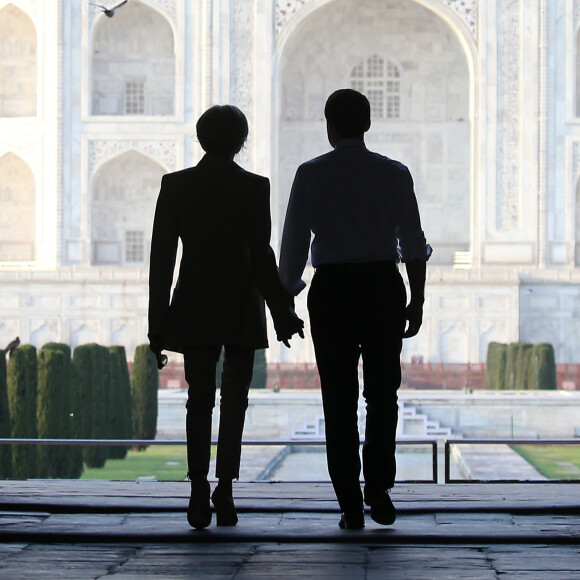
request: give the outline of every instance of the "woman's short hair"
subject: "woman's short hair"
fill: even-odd
[[[356,90],[350,89],[341,89],[332,93],[327,99],[324,111],[325,117],[329,124],[333,126],[342,137],[358,137],[370,128],[371,116],[370,104],[366,96]]]
[[[248,136],[248,120],[240,109],[232,105],[215,105],[204,112],[197,122],[196,127],[197,138],[201,146],[208,154],[233,155],[239,152],[243,146]]]

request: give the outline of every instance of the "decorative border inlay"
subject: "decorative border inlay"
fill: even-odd
[[[128,151],[133,150],[141,152],[163,164],[170,170],[175,170],[177,163],[177,143],[174,141],[156,140],[89,140],[88,145],[89,175],[90,180],[95,170],[104,163]]]

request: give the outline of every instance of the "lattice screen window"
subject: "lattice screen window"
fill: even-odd
[[[395,64],[377,55],[373,55],[366,60],[359,63],[351,70],[351,88],[365,94],[369,100],[371,107],[371,116],[375,118],[400,119],[400,71]]]
[[[126,231],[125,238],[125,262],[130,263],[140,263],[144,261],[145,252],[144,235],[144,231]]]
[[[125,89],[125,115],[140,115],[145,113],[145,85],[144,81],[127,81]]]

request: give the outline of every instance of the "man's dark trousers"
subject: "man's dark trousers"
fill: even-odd
[[[361,510],[359,439],[357,410],[359,393],[358,362],[362,355],[364,390],[367,412],[363,458],[363,472],[366,492],[385,490],[393,486],[396,472],[395,453],[395,442],[398,414],[397,393],[401,380],[400,356],[405,322],[406,293],[403,281],[394,262],[374,262],[365,264],[333,264],[318,267],[312,281],[308,297],[308,305],[312,335],[320,378],[325,419],[327,460],[330,475],[342,512]]]

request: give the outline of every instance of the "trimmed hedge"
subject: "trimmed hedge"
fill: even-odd
[[[110,371],[111,419],[111,426],[110,433],[112,439],[132,439],[132,419],[131,386],[125,348],[122,346],[111,346],[109,349]],[[109,449],[108,457],[112,459],[123,459],[127,456],[128,447],[122,446],[111,446]]]
[[[541,343],[533,345],[528,343],[513,343],[508,345],[491,342],[488,347],[486,366],[486,389],[507,389],[512,390],[523,389],[534,390],[538,389],[549,390],[557,390],[555,354],[553,346],[548,343]]]
[[[75,372],[71,359],[71,349],[69,345],[62,343],[46,343],[40,351],[56,351],[62,353],[64,365],[64,376],[61,391],[63,399],[61,410],[62,414],[61,431],[59,438],[77,439],[81,437],[81,415],[79,385],[79,381],[75,379]],[[84,469],[83,465],[82,450],[81,446],[63,446],[62,473],[59,477],[75,479],[80,477]]]
[[[55,439],[68,438],[64,413],[67,396],[67,375],[65,355],[62,351],[42,348],[38,353],[38,388],[37,411],[37,426],[39,438]],[[45,445],[38,448],[38,476],[45,478],[57,478],[66,476],[66,455],[67,447],[61,446]]]
[[[518,349],[516,357],[515,372],[514,389],[519,390],[523,390],[528,388],[527,385],[528,370],[530,363],[530,356],[533,345],[529,343],[515,343],[518,345]]]
[[[10,438],[11,434],[10,425],[10,416],[8,400],[7,380],[6,355],[5,351],[0,348],[0,438]],[[3,444],[0,448],[0,479],[9,479],[12,475],[12,446]]]
[[[155,439],[157,427],[159,372],[155,356],[146,343],[136,347],[130,380],[131,384],[133,439]],[[137,446],[137,450],[144,450],[148,446]]]
[[[266,388],[267,380],[267,369],[265,351],[264,349],[260,349],[255,352],[254,364],[253,369],[253,376],[250,388]]]
[[[500,390],[504,389],[506,369],[506,345],[501,343],[494,342],[490,342],[488,348],[486,366],[486,388],[491,389]]]
[[[250,388],[266,388],[267,382],[267,367],[265,349],[257,349],[255,353],[253,368],[253,374]],[[221,376],[223,368],[224,350],[222,349],[216,369],[216,383],[219,387],[221,384]]]
[[[514,390],[515,386],[517,369],[517,355],[519,348],[519,343],[511,343],[506,346],[506,360],[505,369],[504,388],[507,390]]]
[[[35,347],[31,345],[22,345],[11,352],[8,368],[7,379],[8,391],[9,411],[11,422],[11,438],[37,438],[37,352]],[[12,450],[12,477],[18,479],[24,479],[37,477],[37,445],[15,445]]]
[[[549,343],[540,343],[535,345],[532,351],[532,360],[533,367],[537,369],[536,382],[536,388],[543,390],[557,390],[555,354],[553,346]]]
[[[109,382],[109,361],[108,348],[92,343],[76,346],[73,355],[73,364],[76,368],[79,383],[81,415],[81,438],[92,439],[109,439],[110,427]],[[83,457],[85,464],[89,467],[99,468],[104,466],[109,452],[105,446],[92,446],[83,447]]]

